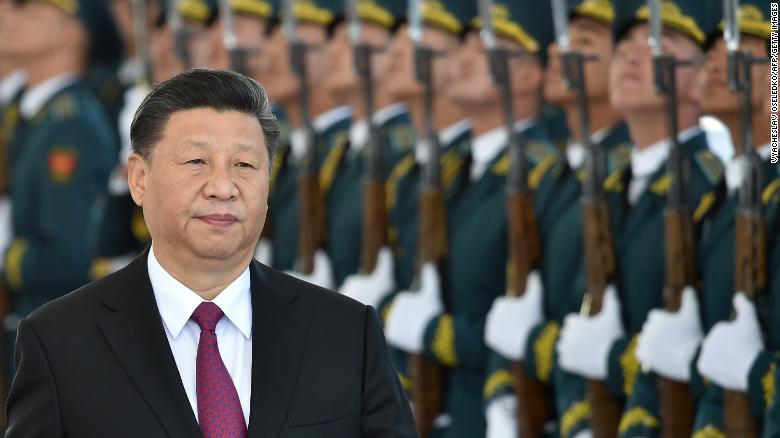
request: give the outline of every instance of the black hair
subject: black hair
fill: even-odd
[[[232,71],[220,70],[194,69],[179,74],[156,86],[143,101],[135,113],[131,126],[131,142],[133,151],[149,161],[155,146],[162,139],[165,126],[173,113],[194,108],[212,108],[220,112],[229,111],[236,111],[254,116],[263,130],[270,166],[277,148],[279,135],[279,126],[264,88],[257,81]]]

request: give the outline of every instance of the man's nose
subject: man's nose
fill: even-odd
[[[209,173],[208,178],[203,190],[204,195],[206,198],[218,200],[230,200],[235,199],[238,195],[238,189],[232,177],[229,169],[220,166],[211,169]]]

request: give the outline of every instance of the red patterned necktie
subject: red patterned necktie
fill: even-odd
[[[211,302],[202,302],[193,313],[191,318],[199,325],[201,330],[196,359],[196,387],[199,427],[204,438],[243,438],[247,436],[247,429],[239,398],[236,389],[220,355],[215,330],[217,324],[224,314],[218,306]]]

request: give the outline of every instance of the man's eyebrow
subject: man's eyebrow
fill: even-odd
[[[211,142],[203,140],[191,139],[191,138],[186,140],[179,145],[180,147],[185,146],[193,146],[201,149],[205,149],[213,145]],[[241,150],[251,150],[255,148],[253,144],[237,142],[232,144],[232,146]]]

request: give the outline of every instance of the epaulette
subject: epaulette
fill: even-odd
[[[631,156],[631,145],[628,143],[621,143],[608,151],[607,160],[608,172],[620,169],[623,169],[630,164]]]
[[[404,123],[400,123],[389,127],[388,128],[387,134],[391,143],[391,147],[398,153],[405,153],[413,149],[415,144],[414,132],[408,124]]]
[[[724,167],[721,161],[708,149],[704,149],[697,152],[694,157],[695,161],[704,174],[710,184],[714,186],[718,183],[723,176],[724,172]]]
[[[78,101],[75,95],[70,92],[59,94],[48,106],[48,110],[54,120],[68,120],[79,114],[79,108]]]

